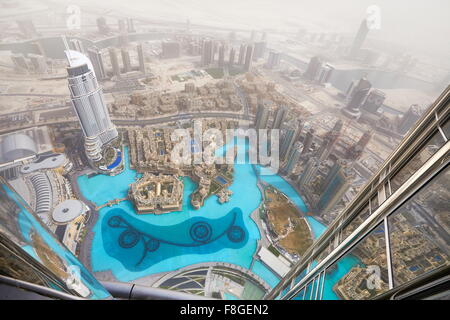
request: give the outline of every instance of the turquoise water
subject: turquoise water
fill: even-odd
[[[234,295],[231,294],[226,292],[222,295],[224,295],[224,300],[240,300],[239,298]]]
[[[253,272],[260,277],[266,281],[272,288],[276,286],[280,280],[281,279],[270,270],[261,262],[257,260],[254,264],[251,270]]]
[[[110,270],[119,281],[130,281],[153,273],[172,271],[192,264],[204,262],[226,262],[235,264],[248,269],[251,265],[252,257],[256,250],[260,234],[255,222],[250,218],[250,214],[261,204],[262,196],[257,184],[257,178],[251,164],[234,164],[234,180],[229,189],[234,193],[228,203],[220,204],[215,196],[208,198],[201,209],[195,210],[190,204],[190,195],[196,188],[196,184],[188,177],[183,178],[184,187],[183,210],[160,215],[137,215],[130,201],[124,201],[113,207],[102,208],[99,213],[99,218],[93,229],[94,235],[91,255],[93,272],[97,272]],[[98,175],[90,178],[82,176],[77,179],[82,194],[97,205],[101,205],[112,199],[127,197],[128,187],[139,175],[136,171],[129,168],[128,148],[124,147],[125,171],[115,176]],[[189,230],[196,221],[208,224],[213,235],[221,233],[221,225],[226,225],[231,214],[236,208],[240,209],[237,225],[245,231],[245,239],[237,243],[233,243],[225,236],[197,247],[187,247],[179,244],[186,243]],[[301,211],[305,213],[309,210],[299,195],[291,185],[278,175],[261,175],[260,178],[286,194]],[[273,287],[279,282],[278,277],[256,260],[252,270]],[[315,238],[319,237],[327,227],[310,216],[306,216]],[[121,231],[111,228],[107,223],[112,216],[118,216],[132,227],[124,227]],[[123,248],[117,243],[123,230],[132,230],[125,239],[137,243],[131,248]],[[170,243],[159,242],[156,251],[146,252],[146,241],[151,245],[155,244],[154,237]],[[237,140],[239,152],[245,152],[248,147],[243,140]],[[224,153],[225,147],[218,150],[216,154]],[[330,280],[329,289],[334,284]],[[347,266],[342,266],[343,273]]]

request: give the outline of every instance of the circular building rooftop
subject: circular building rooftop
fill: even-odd
[[[71,200],[73,199],[64,201],[56,206],[52,213],[52,217],[55,222],[59,224],[65,224],[73,220],[79,216],[87,211],[86,205],[82,202],[78,200]]]

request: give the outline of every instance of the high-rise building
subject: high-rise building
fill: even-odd
[[[211,40],[204,40],[203,43],[202,47],[201,64],[202,66],[206,66],[211,65],[214,61],[214,50],[213,41]]]
[[[85,52],[84,46],[82,41],[78,39],[72,39],[69,41],[69,45],[72,50],[78,51],[82,53],[86,53]]]
[[[272,69],[276,68],[279,66],[281,59],[281,53],[279,52],[272,51],[268,53],[270,54],[269,55],[267,63],[267,68]]]
[[[131,71],[132,70],[131,63],[130,54],[128,49],[126,48],[122,48],[121,50],[121,54],[123,66],[123,71],[126,73]]]
[[[267,128],[270,112],[268,104],[266,101],[263,101],[258,104],[256,115],[255,118],[255,128],[258,129],[267,129]]]
[[[259,42],[255,42],[253,46],[253,52],[252,59],[253,61],[257,61],[258,59],[263,58],[266,48],[266,42],[261,41]]]
[[[357,118],[361,115],[360,108],[363,103],[368,95],[370,90],[372,86],[370,82],[365,78],[361,78],[356,86],[351,88],[350,98],[345,108],[341,109],[346,116],[353,118]]]
[[[110,32],[110,28],[108,26],[104,17],[98,17],[96,20],[98,31],[99,33],[104,34],[108,34]]]
[[[407,133],[410,128],[414,125],[420,117],[423,112],[423,108],[416,104],[412,105],[411,106],[408,110],[403,116],[398,127],[398,132],[403,135]]]
[[[96,47],[92,47],[87,50],[87,52],[90,60],[93,66],[95,74],[97,78],[97,80],[103,80],[107,78],[106,70],[104,64],[102,55],[100,51]]]
[[[117,77],[120,77],[120,68],[117,53],[116,49],[112,47],[108,48],[109,53],[110,61],[112,68],[113,75]]]
[[[362,154],[362,153],[369,142],[372,136],[372,132],[370,131],[366,131],[361,137],[358,141],[347,150],[347,158],[350,159],[355,160],[359,158]]]
[[[350,50],[350,57],[355,58],[357,57],[362,46],[366,38],[369,31],[369,29],[367,23],[367,19],[364,19],[361,23]]]
[[[135,33],[136,31],[134,26],[134,22],[132,18],[127,18],[127,32],[130,33]]]
[[[305,70],[304,76],[305,78],[310,80],[313,81],[316,79],[322,66],[322,61],[319,57],[315,56],[311,58],[306,71]]]
[[[345,173],[342,167],[337,169],[337,170],[331,178],[329,183],[325,187],[324,191],[321,195],[316,207],[318,212],[326,212],[330,210],[335,207],[337,203],[341,201],[344,194],[350,187],[350,182]]]
[[[299,176],[297,180],[297,183],[299,187],[303,188],[307,188],[307,187],[310,183],[316,176],[318,171],[319,166],[319,162],[317,158],[313,157],[309,158],[302,172]]]
[[[233,66],[235,62],[235,49],[233,48],[231,48],[229,56],[229,60],[228,63],[229,67],[233,67]]]
[[[173,41],[163,41],[162,44],[162,50],[161,57],[165,59],[169,59],[176,58],[180,57],[181,51],[181,47],[179,42]]]
[[[299,138],[303,128],[303,124],[302,121],[297,119],[295,122],[295,128],[293,128],[289,127],[282,131],[284,131],[280,145],[280,158],[284,161],[292,148],[295,142],[297,142]]]
[[[320,69],[317,75],[316,81],[320,84],[323,84],[328,83],[332,75],[334,70],[335,70],[334,67],[327,63],[323,66]]]
[[[331,152],[333,151],[334,145],[337,140],[338,139],[343,126],[343,121],[341,120],[337,120],[332,130],[326,133],[323,140],[321,145],[317,153],[317,156],[319,160],[319,162],[321,162],[327,159]]]
[[[225,48],[222,44],[219,48],[219,49],[218,66],[220,67],[224,67],[224,60],[225,52]]]
[[[96,162],[102,159],[103,147],[118,137],[117,129],[110,119],[108,111],[103,95],[101,87],[99,87],[92,63],[87,56],[76,51],[67,50],[65,51],[69,66],[67,67],[69,88],[71,96],[71,101],[79,120],[85,140],[85,148],[86,154],[90,160]]]
[[[244,70],[248,72],[249,71],[251,70],[252,61],[253,51],[253,45],[248,45],[246,49],[246,54],[245,59]]]
[[[386,96],[382,91],[376,89],[372,89],[368,95],[366,99],[362,105],[361,108],[362,109],[372,113],[377,113],[383,104],[384,100],[385,100]]]
[[[280,129],[287,115],[288,111],[288,109],[284,106],[282,106],[278,108],[275,113],[272,125],[272,129]]]
[[[303,146],[304,144],[303,153],[305,154],[309,152],[311,148],[314,136],[314,129],[312,128],[310,128],[307,132],[304,139]]]
[[[144,74],[146,73],[145,62],[145,57],[143,49],[143,46],[140,42],[137,46],[138,59],[139,63],[139,68],[140,72]]]
[[[41,55],[32,54],[28,54],[28,58],[29,58],[35,72],[40,73],[46,73],[48,70],[48,66],[45,57]]]
[[[13,63],[14,67],[15,70],[19,72],[26,72],[29,68],[28,64],[23,54],[19,53],[17,54],[11,54],[11,59]]]
[[[300,156],[302,152],[303,148],[303,146],[300,142],[296,142],[292,148],[291,149],[287,157],[286,165],[282,168],[282,173],[288,176],[293,174],[296,167],[299,162]]]
[[[240,47],[239,51],[238,64],[240,65],[244,65],[245,60],[246,46],[245,44],[241,44]]]

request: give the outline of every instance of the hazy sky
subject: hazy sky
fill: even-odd
[[[249,28],[261,29],[265,28],[288,29],[303,24],[311,29],[315,26],[328,27],[332,30],[347,32],[355,32],[360,22],[365,16],[367,7],[375,4],[381,8],[381,30],[372,32],[371,36],[384,38],[391,41],[399,41],[413,47],[431,46],[435,49],[450,51],[450,0],[444,0],[275,0],[124,0],[95,0],[95,3],[112,8],[116,8],[124,12],[128,12],[155,18],[182,21],[190,19],[192,23],[202,23]],[[93,4],[91,0],[87,2]]]

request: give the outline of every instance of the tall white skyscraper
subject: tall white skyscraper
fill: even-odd
[[[78,51],[66,50],[65,52],[69,65],[67,68],[68,74],[68,81],[72,103],[80,122],[85,139],[85,148],[88,158],[93,161],[98,161],[102,159],[102,147],[118,137],[118,133],[115,125],[111,122],[103,95],[101,87],[99,87],[93,66],[88,57]]]

